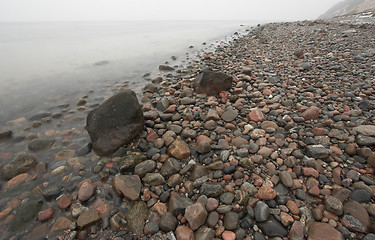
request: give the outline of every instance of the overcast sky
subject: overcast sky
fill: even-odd
[[[215,20],[266,20],[270,21],[279,20],[286,20],[284,21],[296,20],[315,19],[335,4],[342,0],[228,0],[225,1],[221,0],[0,0],[0,21],[80,21],[103,20]]]

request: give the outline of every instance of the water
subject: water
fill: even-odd
[[[22,117],[28,117],[37,112],[70,100],[77,99],[88,91],[121,80],[126,80],[135,85],[144,85],[143,74],[157,68],[158,65],[167,61],[174,65],[170,58],[173,54],[180,60],[184,57],[184,53],[200,50],[203,42],[211,43],[218,39],[223,39],[236,31],[242,31],[256,23],[252,22],[194,21],[182,21],[176,22],[158,21],[154,22],[146,21],[126,22],[101,22],[27,23],[0,23],[0,126],[10,120]],[[189,46],[195,46],[191,50]]]

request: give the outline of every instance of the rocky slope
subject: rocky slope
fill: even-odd
[[[347,0],[340,2],[331,8],[325,13],[320,16],[319,19],[328,19],[333,18],[339,16],[355,14],[370,10],[375,10],[375,1],[373,0]]]

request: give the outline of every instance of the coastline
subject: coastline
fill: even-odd
[[[232,239],[264,239],[264,236],[298,238],[324,236],[361,238],[373,231],[375,182],[374,177],[374,78],[371,60],[375,53],[371,48],[375,34],[372,25],[351,25],[318,20],[301,22],[265,24],[227,44],[219,45],[214,52],[201,53],[187,66],[161,75],[163,81],[153,87],[147,86],[141,99],[147,129],[130,148],[125,148],[113,156],[100,158],[92,152],[84,152],[88,136],[82,129],[50,132],[45,131],[43,136],[30,135],[17,143],[20,150],[25,148],[25,142],[34,139],[54,136],[54,142],[40,152],[49,151],[52,167],[40,161],[35,169],[3,184],[1,188],[2,195],[10,195],[1,201],[1,224],[5,226],[14,225],[21,209],[28,207],[34,231],[21,234],[35,240],[47,236],[59,236],[64,239],[88,239],[92,238],[137,239],[131,232],[145,233],[143,239],[193,239],[211,239],[215,238]],[[135,202],[115,195],[112,184],[122,161],[133,161],[133,166],[126,170],[127,175],[133,175],[134,155],[126,152],[136,152],[148,160],[141,175],[153,172],[155,179],[143,179]],[[215,96],[207,96],[195,93],[192,84],[201,69],[207,67],[234,76],[233,86],[230,90]],[[191,150],[187,159],[177,160],[168,154],[169,147],[180,136]],[[13,196],[9,193],[22,184],[27,185],[36,180],[40,185],[22,196]],[[44,221],[34,221],[42,210],[48,210]],[[169,110],[167,115],[157,110],[159,101]],[[116,85],[108,94],[118,91],[127,86]],[[80,108],[85,112],[88,99],[83,98]],[[9,161],[15,156],[4,152],[1,156]],[[48,116],[44,123],[54,121],[53,116]],[[91,195],[84,201],[79,197],[86,194]],[[2,234],[8,238],[9,232],[4,228]],[[42,207],[37,204],[39,199],[43,200]],[[17,233],[21,233],[21,226],[17,225]],[[77,156],[82,150],[85,155]]]

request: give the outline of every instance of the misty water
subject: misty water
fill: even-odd
[[[0,124],[2,125],[11,120],[22,117],[27,118],[38,112],[47,110],[52,107],[62,104],[72,104],[88,92],[116,82],[128,82],[131,87],[141,86],[145,84],[143,74],[157,69],[158,65],[167,62],[172,65],[180,63],[186,58],[186,53],[192,55],[197,51],[221,40],[228,40],[235,31],[243,31],[256,24],[255,22],[193,21],[180,21],[176,22],[158,21],[129,21],[127,22],[96,22],[0,23]],[[177,56],[177,61],[172,61],[171,56]]]

